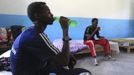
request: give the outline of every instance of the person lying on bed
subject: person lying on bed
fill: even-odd
[[[97,44],[102,45],[104,48],[104,52],[105,60],[113,60],[113,59],[110,55],[111,50],[110,52],[110,46],[108,40],[106,39],[102,36],[100,36],[99,31],[100,31],[100,27],[98,27],[98,19],[97,18],[93,18],[92,21],[92,25],[86,27],[86,29],[84,35],[84,44],[88,45],[89,49],[90,47],[91,53],[92,58],[93,56],[94,65],[96,65],[97,67],[98,63],[96,59],[96,55],[97,57],[94,45]],[[97,38],[100,38],[96,40],[95,37],[96,34]]]
[[[91,73],[87,70],[79,68],[75,69],[74,68],[70,69],[65,69],[64,66],[68,66],[70,61],[71,55],[70,57],[69,47],[68,28],[69,28],[67,22],[69,19],[65,17],[61,16],[60,21],[61,27],[63,31],[63,45],[62,52],[59,51],[49,40],[46,34],[42,32],[47,28],[47,25],[49,25],[53,24],[54,20],[53,16],[49,8],[46,4],[45,2],[32,2],[28,7],[28,16],[32,22],[33,22],[34,26],[26,30],[20,34],[14,42],[11,51],[11,56],[10,54],[11,62],[11,67],[13,75],[79,75],[79,74],[81,75],[85,73],[87,74],[85,75],[91,75]]]

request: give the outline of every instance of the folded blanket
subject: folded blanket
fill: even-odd
[[[119,38],[117,39],[113,39],[110,41],[121,43],[128,43],[130,47],[131,46],[134,45],[134,38]]]

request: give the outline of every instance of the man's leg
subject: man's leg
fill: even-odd
[[[103,38],[102,38],[98,40],[94,40],[94,43],[97,44],[102,45],[104,49],[104,54],[105,56],[110,55],[110,46],[108,40],[107,40]]]
[[[41,69],[43,70],[41,71],[36,75],[92,75],[91,72],[85,69],[79,68],[70,69],[66,69],[62,67],[58,67],[54,69],[52,68],[53,69],[50,68],[46,70]]]
[[[116,59],[111,57],[110,53],[111,54],[110,46],[108,40],[104,39],[98,39],[100,40],[95,40],[94,42],[95,44],[99,44],[103,46],[104,47],[104,51],[105,57],[104,55],[104,60],[110,60],[115,61]]]
[[[66,69],[62,68],[63,69],[57,69],[55,73],[53,72],[48,74],[51,75],[49,74],[56,75],[92,75],[91,72],[85,69],[79,68],[70,69]]]
[[[95,43],[91,40],[86,40],[88,41],[84,41],[84,45],[85,44],[90,48],[91,52],[91,56],[93,57],[94,65],[96,65],[97,67],[98,63],[96,57],[96,52],[94,44]]]
[[[91,55],[92,57],[96,57],[96,52],[94,44],[95,43],[91,40],[86,40],[88,41],[84,41],[84,45],[85,44],[89,47],[91,51]]]

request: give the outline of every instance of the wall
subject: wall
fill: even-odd
[[[31,26],[32,24],[31,22],[26,15],[27,15],[26,12],[28,4],[34,1],[45,1],[50,8],[52,13],[56,16],[60,16],[61,15],[66,16],[73,20],[77,21],[78,24],[77,27],[70,27],[70,37],[73,39],[81,39],[83,38],[83,34],[86,27],[87,26],[91,24],[91,19],[92,17],[96,17],[99,18],[99,26],[101,26],[101,35],[103,35],[107,38],[110,39],[114,38],[127,37],[134,37],[134,31],[133,33],[134,23],[134,13],[133,15],[134,9],[133,11],[134,5],[134,1],[132,0],[91,0],[50,0],[12,0],[12,2],[8,0],[1,0],[0,3],[0,26],[3,27],[8,27],[12,25],[20,25]],[[61,29],[58,22],[54,22],[53,26],[48,26],[48,29],[45,31],[53,42],[54,39],[61,38],[62,38],[62,36]],[[52,34],[55,32],[57,32],[57,34]]]

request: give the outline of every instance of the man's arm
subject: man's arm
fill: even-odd
[[[84,35],[84,39],[89,40],[87,39],[92,39],[95,33],[98,37],[99,35],[96,33],[98,32],[100,28],[98,27],[97,27],[93,30],[92,28],[88,27],[87,27]]]
[[[64,66],[67,66],[69,63],[70,56],[69,43],[68,29],[69,28],[68,25],[68,23],[67,23],[69,19],[66,18],[61,16],[60,19],[61,29],[62,27],[63,33],[63,45],[62,52],[58,54],[58,55],[53,58],[56,62]]]
[[[84,34],[84,40],[87,40],[90,35],[88,31],[89,31],[89,27],[87,27]]]
[[[102,36],[100,36],[99,29],[100,31],[100,26],[98,30],[96,33],[97,38],[105,38]]]

